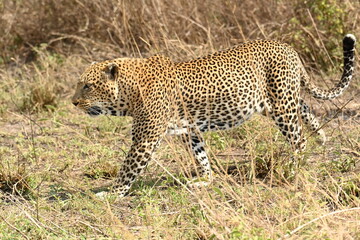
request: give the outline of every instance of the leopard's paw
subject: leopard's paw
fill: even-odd
[[[212,181],[212,179],[210,178],[197,178],[192,180],[191,180],[187,182],[187,186],[191,188],[197,188],[206,187],[210,185]]]
[[[109,198],[110,194],[111,193],[104,191],[100,191],[102,192],[99,192],[95,194],[97,198],[101,200],[105,200]]]

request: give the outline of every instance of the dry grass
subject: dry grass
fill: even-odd
[[[174,60],[189,59],[251,39],[262,38],[280,39],[294,46],[299,52],[318,85],[330,86],[339,78],[341,58],[340,41],[345,32],[359,33],[359,3],[354,1],[316,0],[312,1],[210,1],[165,1],[145,0],[123,1],[50,0],[0,1],[0,239],[275,239],[360,239],[360,175],[359,80],[356,76],[344,96],[331,102],[323,102],[307,99],[315,108],[316,114],[323,120],[329,141],[325,147],[315,143],[316,138],[310,137],[306,152],[302,155],[299,167],[288,165],[291,150],[270,120],[259,116],[233,130],[206,134],[207,149],[216,175],[214,183],[208,188],[188,189],[182,183],[194,167],[191,156],[176,138],[167,138],[158,151],[158,155],[135,185],[130,196],[120,200],[99,201],[89,189],[106,186],[113,179],[130,146],[131,119],[108,117],[90,118],[81,114],[71,106],[70,99],[78,77],[90,61],[123,56],[147,56],[157,53],[166,54]]]

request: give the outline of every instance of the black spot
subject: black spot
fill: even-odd
[[[226,126],[225,125],[225,123],[223,122],[217,122],[216,125],[220,127]]]
[[[293,132],[294,130],[294,126],[292,125],[290,125],[290,131]]]

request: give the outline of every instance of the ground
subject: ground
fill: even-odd
[[[309,137],[307,150],[299,156],[299,166],[288,164],[291,150],[271,120],[258,115],[240,127],[232,130],[205,134],[207,148],[215,173],[214,183],[207,187],[196,189],[187,188],[183,183],[194,174],[194,162],[177,137],[165,138],[155,158],[133,188],[130,195],[122,199],[98,200],[92,191],[111,184],[130,146],[131,118],[115,117],[105,117],[91,118],[76,110],[69,101],[77,78],[87,63],[80,59],[46,59],[50,62],[23,68],[6,68],[1,71],[4,82],[0,83],[4,93],[1,98],[0,117],[0,239],[224,239],[279,239],[289,234],[295,239],[360,239],[360,171],[359,82],[357,77],[343,96],[333,101],[318,101],[306,98],[313,107],[316,114],[323,122],[328,141],[325,146],[319,145],[315,136]],[[66,68],[67,82],[41,85],[37,83],[61,78],[57,63]],[[45,99],[51,100],[51,90],[62,88],[62,97],[46,105]],[[340,74],[325,78],[329,86]],[[32,84],[19,84],[27,76],[31,76]],[[314,75],[314,80],[323,85],[320,77]],[[83,68],[74,68],[74,60],[79,65]],[[36,86],[44,86],[40,90]]]

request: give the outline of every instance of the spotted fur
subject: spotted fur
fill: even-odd
[[[343,75],[335,87],[329,90],[320,89],[312,84],[297,53],[288,45],[280,42],[260,40],[245,43],[233,48],[191,61],[174,63],[164,56],[158,56],[142,59],[121,58],[92,64],[82,75],[73,98],[73,104],[90,115],[133,116],[132,145],[122,166],[113,188],[121,197],[126,194],[134,181],[147,165],[161,140],[167,134],[181,135],[183,140],[191,149],[199,165],[199,173],[206,177],[211,177],[211,169],[201,133],[206,131],[229,129],[240,125],[255,113],[260,113],[271,116],[283,134],[296,151],[301,151],[305,146],[305,140],[302,133],[302,123],[319,133],[325,143],[325,135],[318,122],[300,95],[300,89],[303,88],[315,98],[324,99],[331,99],[340,95],[349,85],[353,72],[355,44],[356,38],[349,33],[343,40],[344,60]]]

